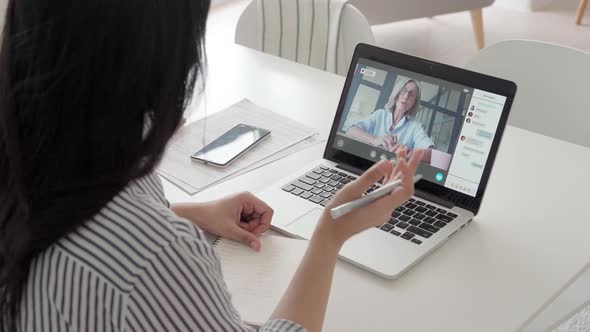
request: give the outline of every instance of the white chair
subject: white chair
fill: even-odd
[[[518,87],[516,97],[509,119],[509,124],[528,130],[588,147],[590,147],[590,113],[588,103],[588,87],[590,83],[590,54],[576,49],[542,42],[519,40],[511,40],[497,43],[483,50],[469,62],[467,69],[514,81]],[[540,146],[540,152],[547,153],[547,157],[551,158],[550,151],[544,151]]]
[[[287,56],[282,57],[321,69],[326,70],[342,75],[346,75],[356,46],[359,43],[375,44],[375,40],[370,26],[366,19],[359,10],[350,4],[346,4],[343,9],[341,16],[338,49],[329,53],[335,54],[335,58],[330,60],[335,62],[335,66],[334,70],[326,69],[324,65],[309,63],[306,58],[298,59],[291,58]],[[235,43],[251,48],[261,50],[259,38],[259,15],[256,1],[252,1],[244,11],[239,19],[236,30],[235,39]],[[288,12],[284,12],[283,15],[295,15],[295,13]],[[309,47],[304,42],[299,47]],[[304,1],[312,1],[310,0],[301,0]]]
[[[490,6],[495,0],[413,0],[409,1],[403,0],[352,0],[349,2],[359,9],[368,20],[371,25],[381,24],[400,21],[433,16],[462,11],[470,11],[477,47],[480,49],[484,47],[484,34],[482,8]]]

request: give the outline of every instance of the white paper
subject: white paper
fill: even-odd
[[[206,186],[200,189],[191,186],[183,181],[161,171],[160,174],[179,188],[189,194],[193,194],[211,187],[215,185],[247,173],[278,160],[279,160],[297,152],[304,150],[318,144],[325,142],[326,140],[322,138],[318,135],[314,135],[290,147],[278,152],[247,167],[215,182],[213,182]]]
[[[313,139],[302,145],[296,146],[301,142],[317,134],[315,130],[279,114],[258,106],[245,99],[224,110],[184,127],[176,134],[167,151],[158,171],[167,179],[189,194],[194,194],[213,185],[230,178],[244,173],[285,156],[277,155],[275,159],[266,159],[289,148],[303,149],[317,143],[318,139]],[[260,127],[271,131],[270,137],[266,139],[225,168],[218,168],[194,162],[190,157],[193,153],[212,141],[239,123]]]
[[[260,252],[256,252],[240,243],[225,239],[220,240],[214,247],[220,258],[224,279],[232,296],[232,302],[240,314],[243,321],[250,324],[261,325],[268,320],[285,292],[307,248],[308,241],[283,237],[266,235],[261,238],[262,247]]]

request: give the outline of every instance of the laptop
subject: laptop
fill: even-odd
[[[415,195],[404,204],[396,209],[385,223],[356,235],[345,243],[340,254],[340,258],[385,278],[395,279],[448,240],[472,221],[480,207],[516,91],[516,83],[365,44],[358,44],[354,54],[324,153],[323,158],[303,166],[301,170],[286,177],[259,194],[275,211],[272,228],[289,236],[310,239],[325,206],[338,190],[356,178],[375,163],[383,159],[395,160],[401,148],[410,152],[416,149],[428,150],[416,173],[425,176],[415,184]],[[381,184],[377,183],[366,192],[374,191]]]

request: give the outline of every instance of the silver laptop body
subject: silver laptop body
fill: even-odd
[[[298,171],[271,185],[258,195],[275,210],[272,226],[275,230],[292,237],[310,239],[326,204],[337,190],[351,181],[378,160],[397,158],[383,147],[367,144],[349,135],[350,128],[356,126],[368,128],[365,124],[381,119],[374,109],[382,109],[400,90],[399,85],[413,80],[421,89],[420,110],[415,116],[430,139],[424,138],[422,144],[431,145],[433,150],[430,163],[423,163],[417,171],[426,177],[416,184],[416,195],[393,213],[390,219],[380,226],[363,232],[348,240],[341,250],[340,258],[385,278],[395,279],[448,240],[472,221],[479,208],[516,90],[514,83],[363,44],[359,44],[355,53],[323,158],[304,166]],[[402,132],[397,139],[405,139]]]

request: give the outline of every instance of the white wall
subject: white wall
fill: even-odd
[[[495,0],[494,5],[497,6],[524,11],[533,11],[541,9],[545,7],[550,4],[554,0]]]
[[[211,0],[211,7],[213,7],[217,6],[222,5],[228,2],[235,1],[233,0]],[[0,1],[4,1],[5,0],[0,0]]]
[[[8,1],[9,0],[0,0],[0,32],[1,32],[4,26],[5,18],[5,14]]]

